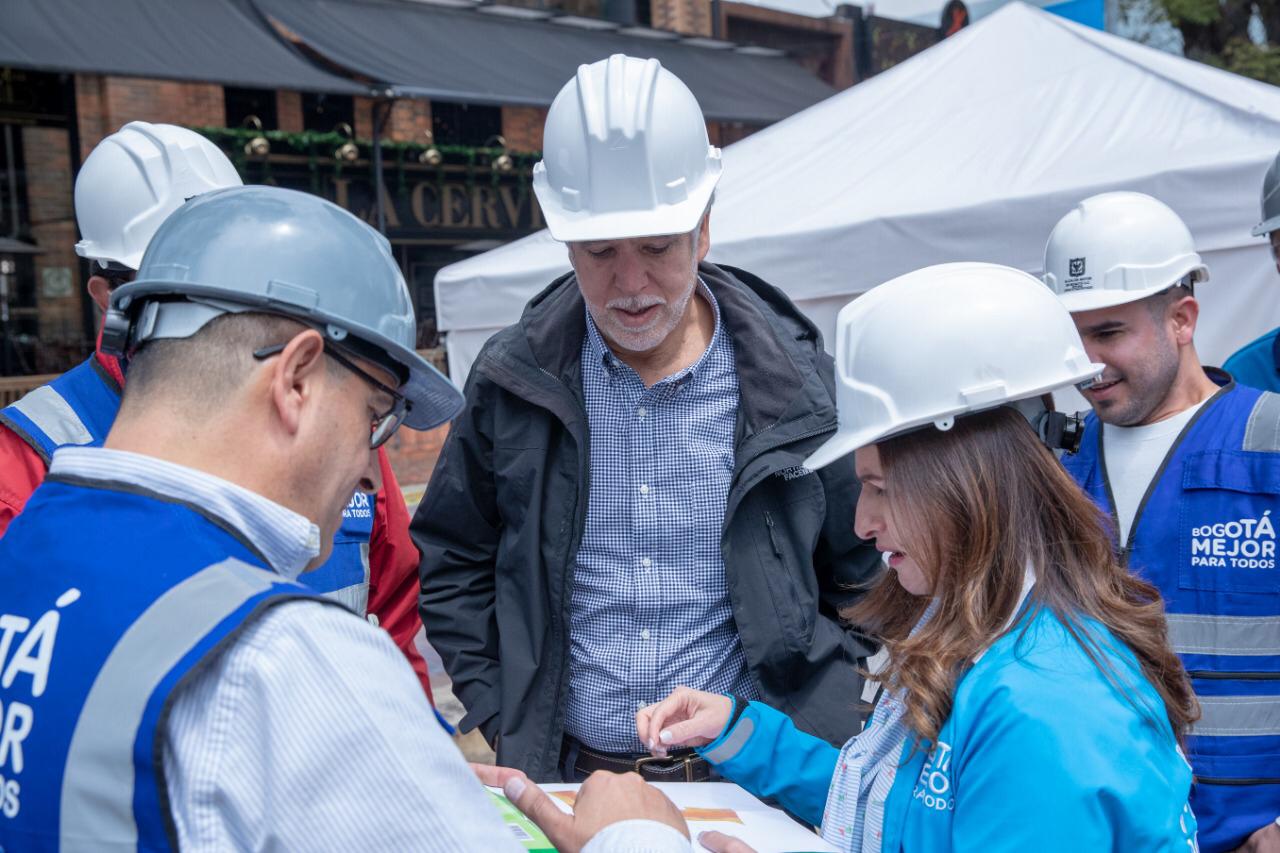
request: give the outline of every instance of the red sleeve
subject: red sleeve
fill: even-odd
[[[417,674],[429,700],[434,705],[426,663],[414,644],[421,625],[418,604],[419,580],[418,569],[420,556],[409,535],[409,513],[384,447],[378,453],[383,485],[377,495],[374,522],[370,545],[370,584],[368,612],[376,615],[379,625],[388,632],[403,652]]]
[[[0,535],[2,535],[11,521],[20,513],[27,500],[44,479],[46,468],[42,459],[33,448],[10,429],[0,426]]]

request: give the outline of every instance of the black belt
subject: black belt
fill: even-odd
[[[655,757],[647,753],[606,753],[591,749],[575,739],[566,736],[562,753],[562,758],[573,744],[578,750],[575,769],[586,774],[601,770],[617,773],[636,772],[646,781],[657,782],[706,782],[711,780],[711,768],[708,762],[690,748],[672,750],[666,757]]]

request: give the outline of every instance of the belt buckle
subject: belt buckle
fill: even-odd
[[[647,756],[634,760],[634,771],[643,776],[642,767],[649,764],[670,763],[674,766],[677,761],[683,766],[686,782],[690,783],[694,782],[692,764],[694,754],[686,754],[678,758],[666,756]]]

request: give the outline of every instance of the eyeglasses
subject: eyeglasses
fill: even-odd
[[[378,380],[359,367],[326,341],[324,345],[325,352],[342,366],[358,376],[371,386],[393,398],[393,404],[388,411],[373,418],[371,428],[370,447],[375,450],[387,442],[404,421],[410,406],[408,400],[401,394]],[[254,350],[253,357],[259,361],[280,354],[288,344],[278,344]]]

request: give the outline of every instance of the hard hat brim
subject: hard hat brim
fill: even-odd
[[[942,419],[959,417],[1012,404],[1020,400],[1031,399],[1093,379],[1102,373],[1105,368],[1105,364],[1089,362],[1086,369],[1077,368],[1074,374],[1044,387],[1020,392],[1017,396],[984,406],[974,407],[958,407],[947,411],[934,413],[888,424],[878,424],[860,429],[841,426],[833,436],[805,459],[802,466],[812,471],[818,470],[859,449],[899,435],[929,426]]]
[[[348,321],[323,311],[285,304],[262,298],[249,298],[245,293],[184,282],[150,279],[131,282],[120,287],[112,296],[112,307],[128,310],[130,302],[150,296],[173,295],[241,306],[248,312],[256,311],[284,316],[306,325],[323,330],[327,327],[346,329],[352,337],[377,350],[405,369],[409,377],[397,390],[410,401],[411,405],[403,424],[415,430],[429,430],[449,421],[461,411],[465,399],[457,387],[420,354],[385,336],[366,329],[353,329]]]
[[[1251,235],[1255,237],[1264,236],[1275,230],[1280,230],[1280,216],[1275,216],[1263,220],[1252,229]]]
[[[1202,283],[1209,280],[1209,269],[1202,263],[1196,263],[1183,270],[1179,270],[1175,278],[1167,284],[1134,290],[1122,290],[1101,288],[1057,294],[1059,299],[1069,312],[1073,314],[1114,307],[1142,300],[1162,292],[1178,284],[1185,275],[1197,274],[1196,283]]]
[[[555,240],[565,243],[628,239],[689,233],[698,225],[710,201],[719,177],[718,171],[682,201],[658,206],[654,209],[613,211],[609,212],[569,211],[561,207],[557,195],[535,176],[534,189],[548,229]]]
[[[119,254],[103,253],[97,250],[96,246],[88,241],[83,240],[76,243],[74,248],[77,255],[90,261],[94,261],[104,266],[109,263],[119,264],[133,270],[137,270],[141,263],[143,252],[137,252],[129,254]]]

